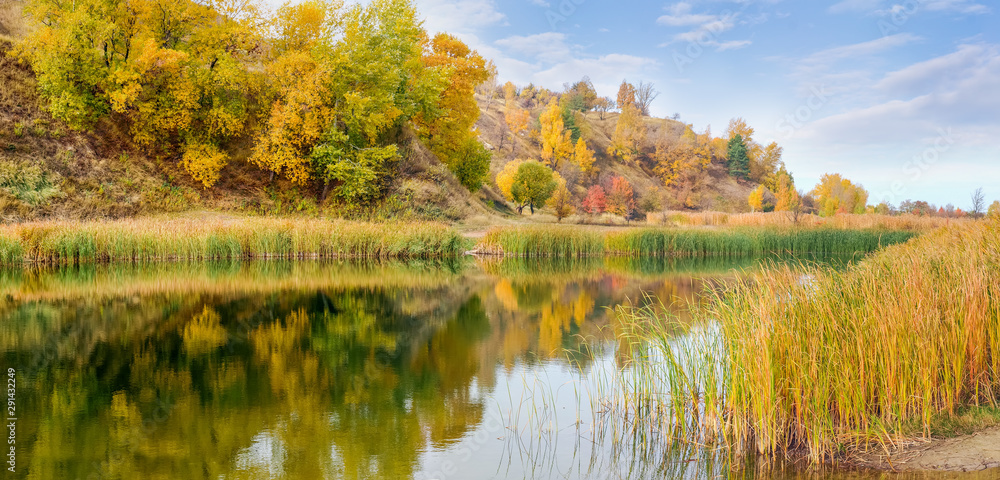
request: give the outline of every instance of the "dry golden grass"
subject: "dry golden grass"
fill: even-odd
[[[886,445],[935,430],[942,420],[971,407],[998,407],[1000,400],[1000,220],[958,224],[926,234],[908,244],[889,247],[844,272],[829,268],[775,268],[752,275],[719,294],[702,314],[705,326],[677,339],[674,321],[650,310],[622,308],[620,317],[626,342],[645,352],[627,394],[632,401],[623,411],[643,425],[701,443],[719,440],[734,451],[756,453],[776,458],[799,452],[816,462],[874,445]]]
[[[141,262],[165,260],[253,259],[258,258],[424,258],[452,257],[461,253],[468,242],[451,228],[440,224],[414,222],[383,224],[335,220],[260,218],[239,218],[189,219],[160,220],[140,219],[101,222],[57,221],[37,222],[0,226],[0,264],[20,265],[26,262],[65,264],[101,262]]]

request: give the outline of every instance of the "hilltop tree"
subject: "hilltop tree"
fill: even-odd
[[[783,167],[782,158],[783,148],[779,146],[776,142],[772,142],[755,158],[750,158],[749,165],[749,180],[763,184],[772,191],[777,190],[776,177],[779,168]]]
[[[844,178],[839,174],[826,174],[821,177],[821,181],[810,194],[815,198],[820,215],[825,217],[832,216],[838,213],[849,213],[860,214],[865,213],[869,193],[860,185],[855,185],[849,180]]]
[[[650,108],[653,101],[659,96],[659,92],[654,89],[654,84],[641,82],[635,87],[635,99],[636,105],[643,116],[650,116]]]
[[[728,164],[729,174],[737,179],[747,180],[749,175],[749,159],[747,149],[742,136],[737,134],[729,140],[728,147]]]
[[[582,202],[582,206],[585,212],[595,216],[604,212],[607,205],[607,199],[604,189],[599,185],[592,185],[588,191],[586,196]]]
[[[594,108],[598,97],[595,89],[589,77],[585,77],[571,86],[565,83],[565,91],[562,98],[565,103],[564,106],[569,109],[574,111],[587,112]]]
[[[631,184],[623,177],[619,176],[615,176],[612,180],[611,188],[607,196],[607,203],[606,212],[619,215],[627,220],[636,209],[634,194]]]
[[[599,97],[595,102],[594,108],[599,114],[599,118],[604,121],[606,113],[615,110],[616,106],[614,99],[607,97]]]
[[[623,114],[627,106],[635,106],[636,102],[636,90],[634,86],[626,81],[623,80],[618,92],[616,101],[618,108],[622,110]]]

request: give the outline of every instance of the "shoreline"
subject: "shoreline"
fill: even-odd
[[[980,472],[994,469],[1000,475],[1000,423],[970,434],[949,438],[916,439],[901,443],[898,447],[887,452],[853,454],[844,462],[847,466],[871,469],[887,472],[915,473],[952,472]]]

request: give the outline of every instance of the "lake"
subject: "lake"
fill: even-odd
[[[473,479],[512,478],[905,478],[783,464],[764,472],[752,459],[740,461],[738,472],[722,452],[696,446],[671,445],[630,434],[626,424],[608,413],[609,399],[615,395],[614,372],[629,366],[629,346],[616,342],[616,305],[652,302],[677,314],[679,325],[693,322],[687,311],[710,291],[768,262],[788,259],[609,259],[549,261],[462,259],[450,261],[400,262],[248,262],[90,266],[0,271],[0,341],[4,354],[3,370],[14,374],[16,473],[38,479],[222,478]],[[824,258],[810,260],[845,265],[854,259]]]

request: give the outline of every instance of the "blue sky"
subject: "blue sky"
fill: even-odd
[[[730,118],[743,116],[756,128],[758,142],[776,141],[785,148],[784,158],[801,189],[810,190],[824,172],[837,172],[864,185],[872,194],[871,203],[882,198],[896,204],[910,198],[967,208],[971,191],[983,186],[989,203],[1000,195],[1000,4],[975,0],[845,0],[841,1],[713,0],[659,3],[589,0],[415,0],[429,32],[446,31],[457,35],[496,63],[501,79],[560,90],[563,84],[589,75],[601,95],[614,96],[621,80],[653,82],[661,94],[652,107],[654,116],[679,115],[699,131],[710,125],[714,134],[721,134]]]

